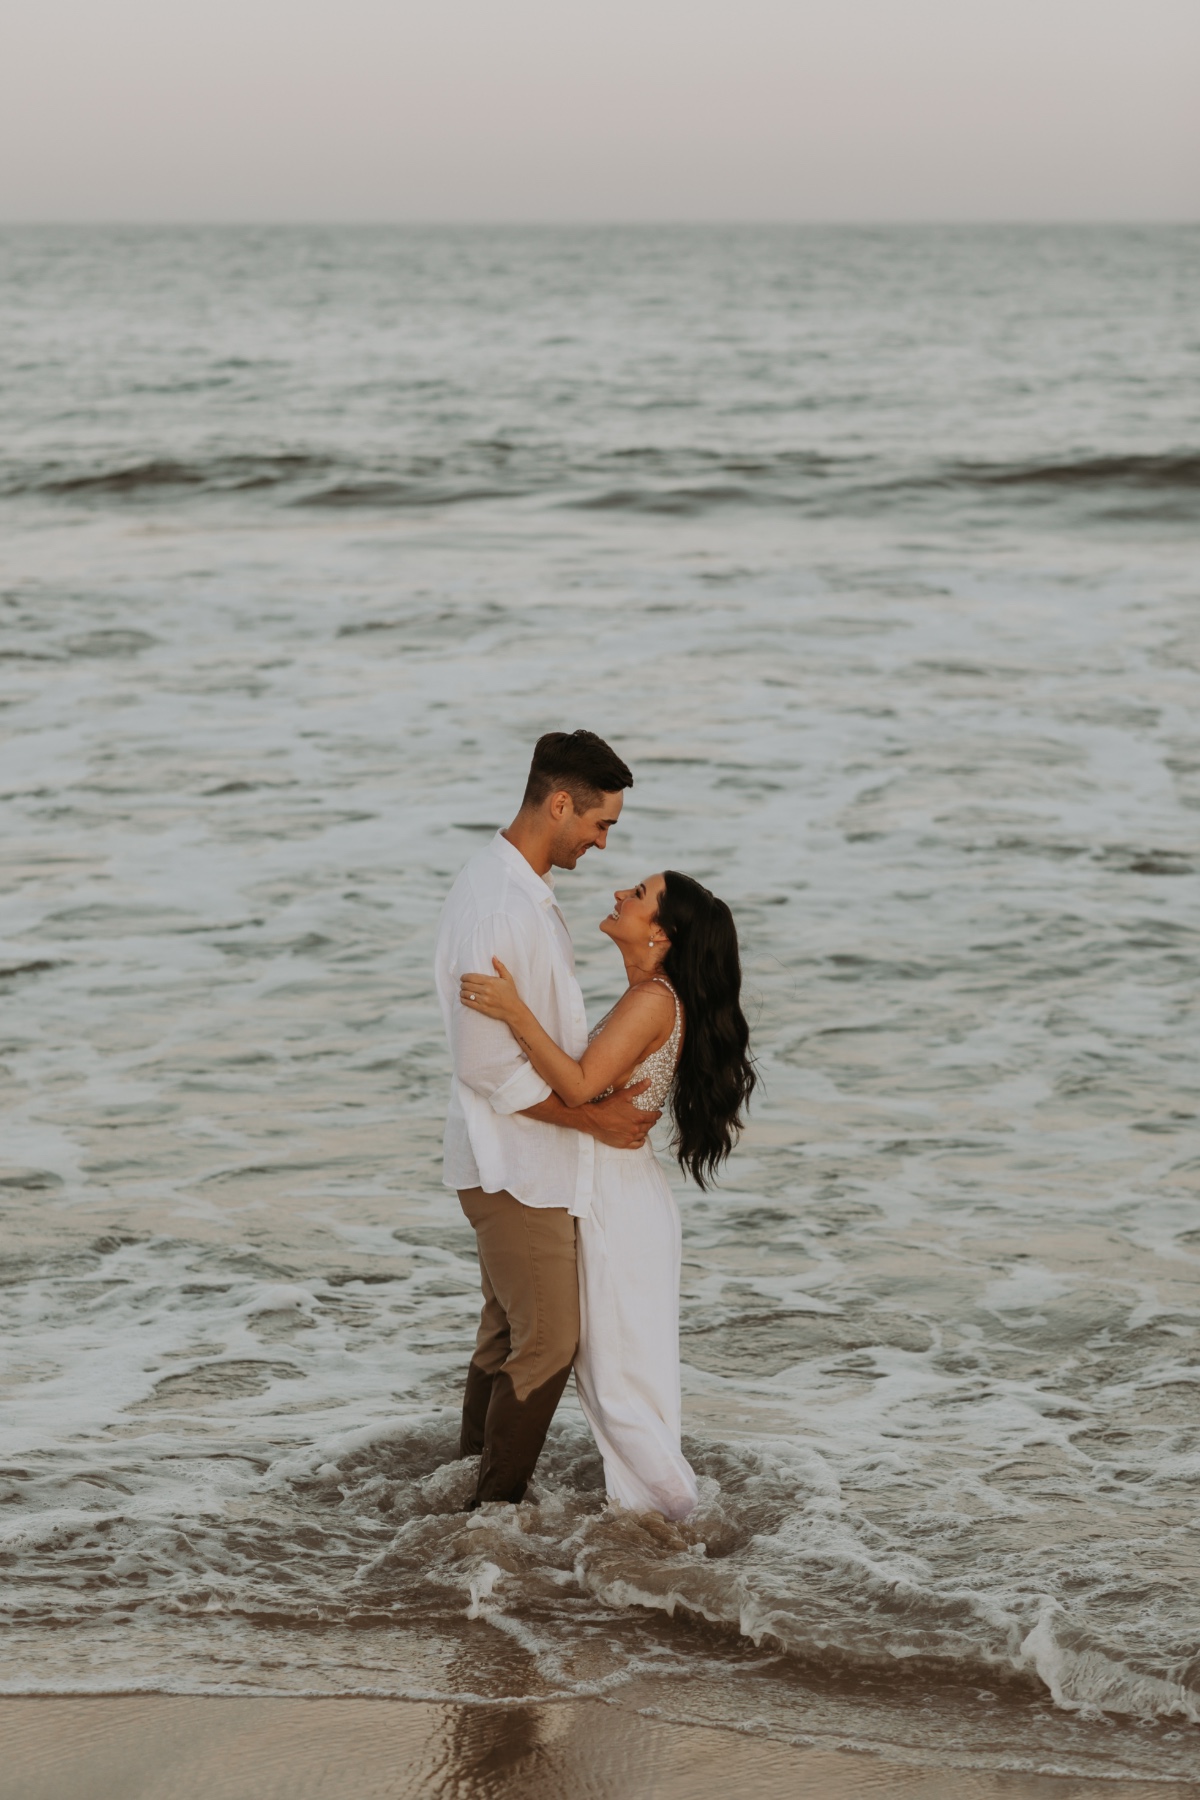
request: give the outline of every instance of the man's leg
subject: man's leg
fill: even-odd
[[[574,1220],[565,1208],[526,1208],[507,1193],[487,1194],[476,1188],[459,1194],[463,1209],[475,1229],[484,1287],[485,1305],[464,1404],[464,1442],[472,1438],[486,1384],[487,1399],[476,1501],[522,1499],[568,1376],[578,1343],[579,1319]],[[507,1353],[500,1359],[507,1328]]]
[[[485,1424],[494,1378],[508,1358],[511,1346],[508,1320],[491,1284],[483,1259],[482,1246],[477,1246],[479,1250],[481,1285],[484,1301],[476,1341],[465,1384],[460,1439],[460,1457],[480,1455],[484,1449]]]

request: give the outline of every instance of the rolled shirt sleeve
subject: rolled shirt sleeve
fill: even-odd
[[[523,1066],[514,1072],[508,1081],[487,1096],[493,1111],[502,1115],[523,1111],[550,1097],[553,1090],[526,1059]]]
[[[490,1019],[459,1004],[453,1014],[452,1051],[457,1076],[502,1116],[519,1112],[548,1098],[553,1090],[531,1065],[508,1026],[501,1021]],[[522,998],[538,1016],[546,1016],[548,996],[537,991],[546,983],[538,978],[534,946],[511,914],[495,913],[480,921],[456,963],[456,978],[468,972],[491,973],[493,956],[500,959],[512,975]]]

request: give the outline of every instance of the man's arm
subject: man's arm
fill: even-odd
[[[555,1093],[535,1105],[521,1110],[522,1115],[539,1121],[581,1131],[616,1149],[635,1149],[641,1147],[649,1131],[661,1115],[658,1111],[643,1111],[633,1104],[632,1096],[643,1092],[650,1082],[642,1081],[603,1099],[570,1108]]]
[[[519,1112],[542,1101],[551,1094],[550,1084],[538,1075],[507,1026],[459,1004],[456,993],[449,1020],[452,1058],[457,1076],[502,1115]],[[468,943],[455,955],[453,973],[456,979],[473,966],[489,967],[491,956],[511,954],[531,988],[537,986],[533,977],[533,948],[523,924],[511,915],[496,913],[478,921]]]

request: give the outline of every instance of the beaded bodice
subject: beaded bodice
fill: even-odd
[[[671,1034],[659,1049],[653,1052],[634,1068],[626,1085],[632,1085],[648,1079],[651,1086],[633,1098],[633,1105],[641,1110],[658,1111],[664,1107],[674,1082],[682,1038],[682,1015],[678,997],[665,977],[652,977],[668,988],[674,1000],[675,1016]],[[601,1031],[615,1009],[611,1009],[588,1034],[590,1043]],[[602,1098],[613,1091],[611,1087],[596,1098]]]

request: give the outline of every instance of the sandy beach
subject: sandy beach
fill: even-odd
[[[1198,1800],[1200,1784],[1126,1782],[921,1767],[862,1753],[796,1747],[729,1732],[649,1720],[594,1701],[506,1707],[356,1699],[215,1698],[147,1695],[135,1696],[7,1698],[0,1703],[5,1800],[281,1800],[403,1800],[411,1796],[467,1800],[703,1800],[735,1791],[758,1800],[805,1795],[835,1800],[1086,1800]]]

